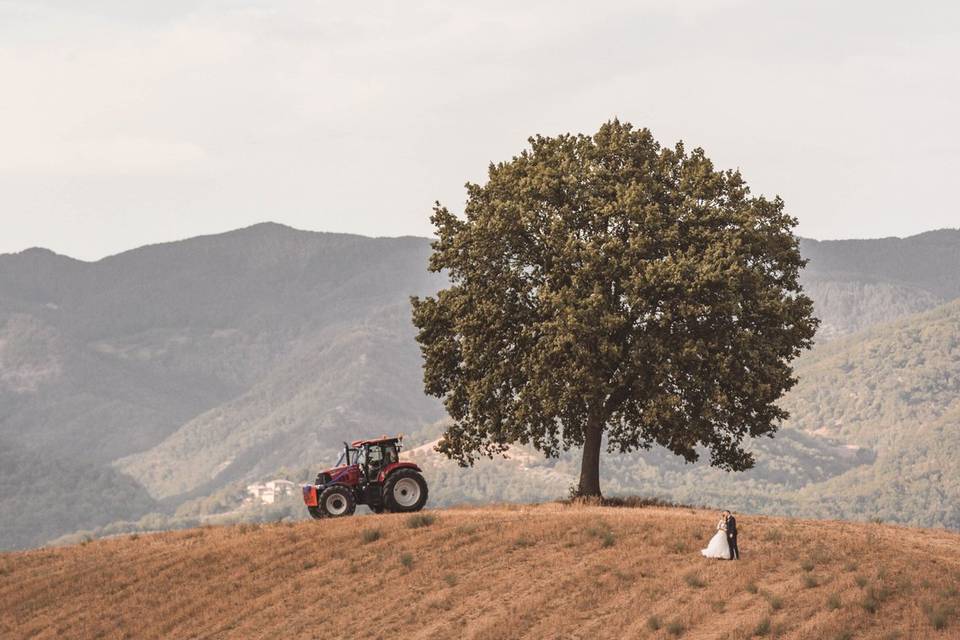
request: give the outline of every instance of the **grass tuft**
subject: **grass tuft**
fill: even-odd
[[[783,603],[782,599],[778,596],[769,592],[764,592],[763,596],[767,601],[773,611],[777,611],[783,608]]]
[[[379,540],[383,537],[380,528],[364,529],[361,535],[363,544],[368,544]]]
[[[771,628],[771,622],[769,617],[765,617],[756,626],[753,631],[753,636],[759,637],[763,637],[769,635]]]
[[[602,534],[601,540],[601,544],[603,548],[609,548],[614,546],[616,539],[612,531],[607,531]]]
[[[937,605],[926,604],[923,608],[928,620],[933,628],[938,631],[943,630],[948,626],[950,617],[953,613],[952,607],[943,604]]]
[[[808,589],[817,587],[819,584],[816,578],[812,575],[809,574],[804,576],[804,587]]]
[[[412,515],[407,518],[406,525],[408,528],[413,529],[428,527],[436,522],[436,516],[429,513],[424,513],[420,512]]]
[[[759,590],[759,589],[755,582],[751,581],[745,587],[748,592],[752,594],[757,594]]]
[[[678,621],[673,621],[667,624],[666,629],[667,633],[674,637],[678,637],[684,633],[685,629],[684,625]]]
[[[829,596],[826,603],[829,610],[836,610],[840,608],[842,604],[839,594],[835,593]]]
[[[705,586],[705,582],[703,580],[700,575],[695,572],[691,572],[683,576],[686,584],[694,588],[701,588]]]
[[[412,568],[414,561],[412,554],[408,552],[403,552],[400,556],[400,564],[408,570]]]
[[[658,631],[661,627],[661,623],[660,619],[656,616],[650,616],[647,620],[646,624],[647,628],[653,631]]]

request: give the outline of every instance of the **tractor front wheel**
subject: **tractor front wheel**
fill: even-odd
[[[388,476],[384,488],[383,503],[390,512],[414,512],[422,509],[427,500],[428,494],[427,483],[421,474],[411,469],[400,469]]]
[[[340,517],[352,515],[355,511],[356,505],[354,497],[348,488],[341,486],[335,485],[324,490],[319,499],[319,508],[322,514],[327,517]]]
[[[308,506],[307,509],[310,516],[315,519],[320,519],[324,517],[323,514],[318,506]]]

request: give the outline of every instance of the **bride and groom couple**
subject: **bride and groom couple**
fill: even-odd
[[[719,558],[732,560],[739,559],[739,552],[737,544],[737,531],[736,520],[730,511],[726,510],[721,513],[721,518],[716,527],[717,531],[708,544],[707,548],[701,550],[702,555],[709,558]]]

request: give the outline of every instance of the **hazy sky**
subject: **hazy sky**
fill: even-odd
[[[651,129],[660,142],[703,146],[719,167],[739,167],[756,193],[783,195],[803,235],[819,238],[897,236],[960,224],[955,185],[960,163],[960,4],[952,2],[852,2],[703,0],[619,2],[341,2],[294,0],[0,0],[0,253],[38,245],[89,260],[147,243],[222,231],[270,219],[300,228],[380,235],[430,234],[430,205],[437,198],[459,211],[465,180],[482,181],[488,161],[508,159],[535,133],[591,132],[613,115]]]

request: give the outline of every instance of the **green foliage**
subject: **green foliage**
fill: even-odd
[[[773,433],[786,414],[775,402],[795,383],[788,362],[809,346],[816,326],[810,300],[801,293],[797,277],[803,264],[792,229],[797,221],[784,213],[782,201],[752,196],[738,172],[718,172],[700,149],[661,148],[648,131],[612,121],[593,135],[530,138],[531,147],[510,161],[491,165],[486,185],[469,185],[464,219],[437,204],[432,219],[438,233],[429,269],[448,274],[452,285],[434,297],[412,298],[413,314],[424,359],[426,392],[441,398],[454,421],[437,448],[465,466],[479,457],[501,454],[511,442],[527,443],[551,457],[571,447],[584,447],[579,493],[599,495],[599,452],[604,431],[608,449],[624,453],[658,444],[691,462],[700,458],[699,445],[709,450],[711,463],[725,469],[747,469],[754,457],[741,447],[744,438]]]

